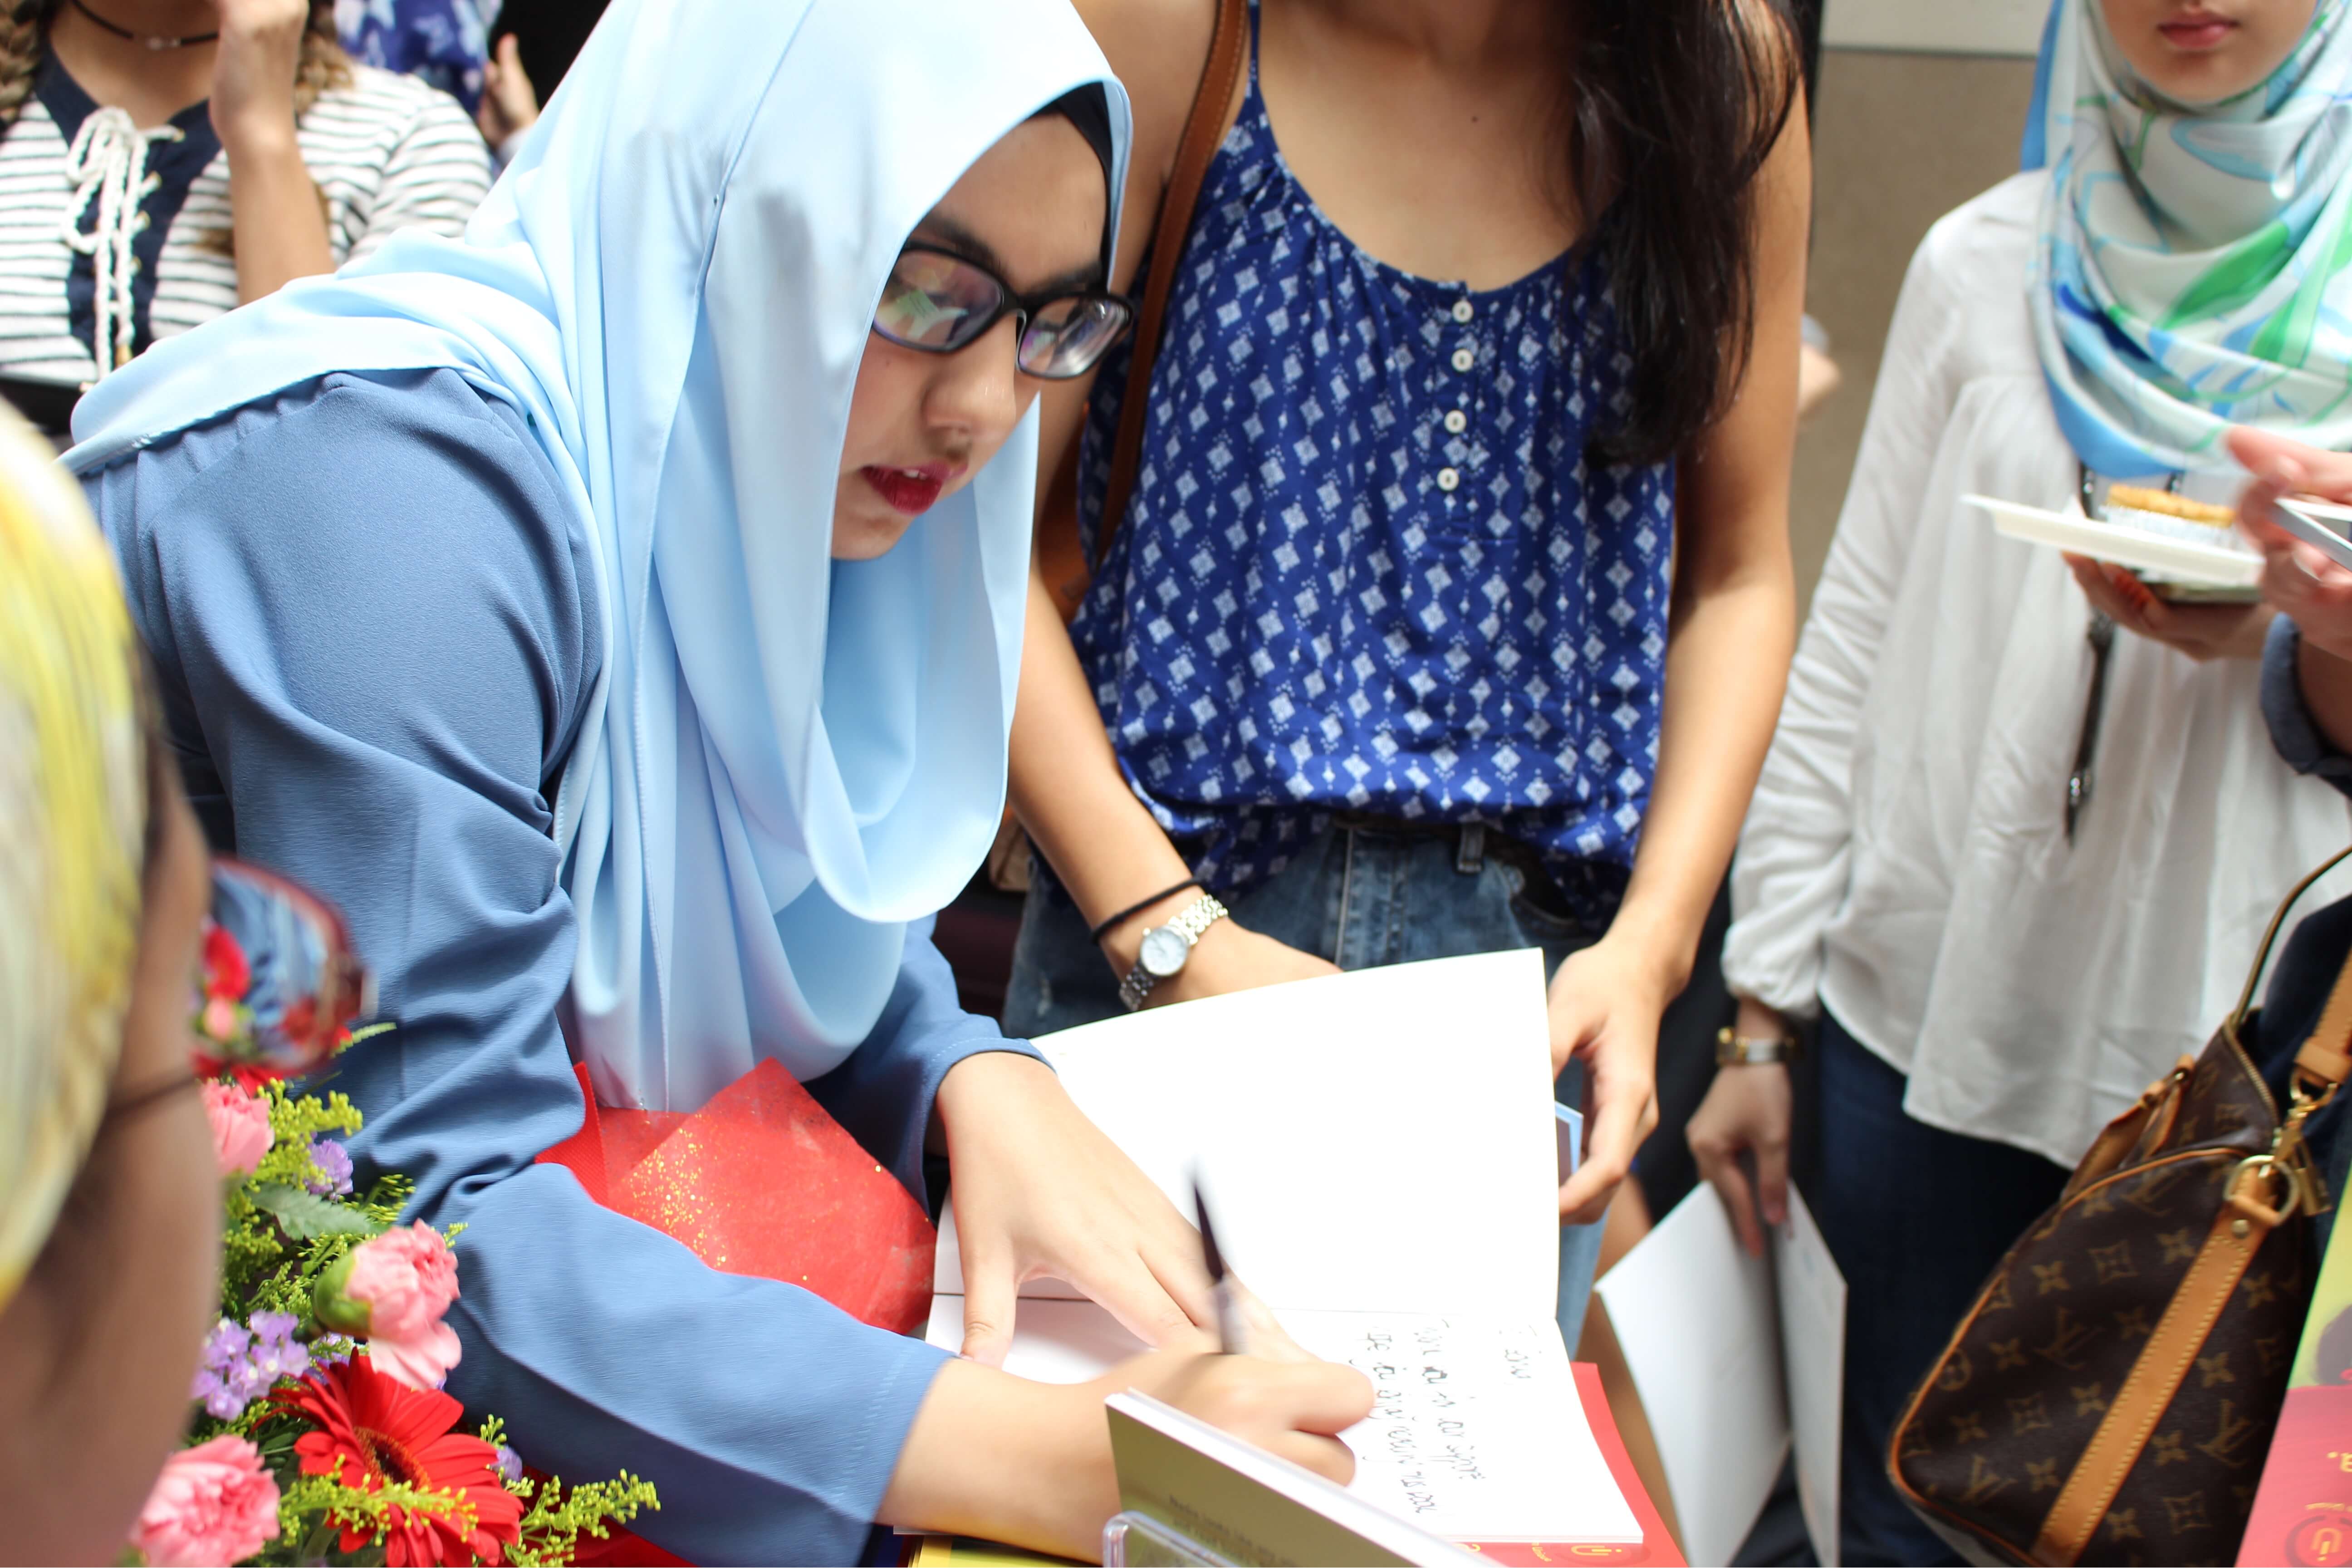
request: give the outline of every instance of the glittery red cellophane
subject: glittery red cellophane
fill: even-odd
[[[582,1071],[587,1119],[579,1134],[539,1155],[541,1162],[564,1164],[600,1203],[682,1241],[714,1270],[797,1283],[867,1323],[899,1333],[919,1333],[928,1318],[932,1286],[935,1232],[921,1205],[775,1061],[766,1060],[692,1114],[622,1111],[598,1106]]]

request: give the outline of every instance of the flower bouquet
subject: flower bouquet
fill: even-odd
[[[443,1314],[459,1293],[456,1233],[398,1221],[412,1184],[389,1174],[359,1194],[342,1139],[361,1129],[362,1116],[342,1093],[304,1094],[288,1087],[293,1074],[388,1024],[351,1035],[332,1000],[320,1012],[299,974],[326,972],[341,930],[290,944],[296,983],[287,984],[288,943],[270,946],[271,984],[257,987],[245,946],[218,921],[207,928],[195,1021],[201,1086],[224,1180],[226,1217],[220,1319],[203,1352],[186,1446],[167,1462],[138,1519],[130,1545],[146,1564],[383,1563],[391,1564],[562,1563],[657,1501],[653,1487],[630,1475],[567,1490],[557,1479],[529,1474],[495,1417],[462,1431],[463,1407],[439,1387],[461,1350]],[[216,876],[216,917],[226,891]]]

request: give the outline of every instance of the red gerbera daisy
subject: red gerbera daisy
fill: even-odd
[[[523,1504],[500,1483],[494,1445],[450,1430],[463,1415],[460,1404],[444,1393],[412,1389],[374,1372],[363,1353],[341,1364],[327,1365],[274,1397],[316,1425],[294,1444],[304,1474],[337,1474],[345,1485],[373,1492],[393,1482],[457,1494],[474,1511],[470,1531],[462,1516],[436,1517],[393,1505],[383,1543],[390,1568],[502,1562],[502,1548],[517,1542]],[[339,1548],[348,1553],[370,1543],[371,1531],[343,1524]]]
[[[226,929],[207,920],[203,939],[204,991],[206,997],[234,1002],[243,1000],[251,986],[251,967],[240,945]]]

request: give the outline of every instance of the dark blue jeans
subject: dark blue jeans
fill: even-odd
[[[2027,1228],[2056,1201],[2071,1173],[2040,1156],[2004,1144],[1955,1134],[1910,1119],[1901,1108],[1907,1079],[1858,1042],[1825,1011],[1818,1033],[1821,1146],[1818,1190],[1806,1195],[1847,1286],[1841,1491],[1843,1562],[1853,1564],[1944,1564],[1962,1562],[1899,1498],[1885,1472],[1894,1424],[1995,1265]]]
[[[1549,968],[1603,933],[1556,913],[1529,894],[1528,873],[1516,860],[1487,851],[1494,841],[1474,832],[1469,840],[1341,825],[1309,843],[1281,873],[1233,901],[1233,915],[1245,926],[1350,969],[1530,946],[1542,947]],[[1088,936],[1088,924],[1041,863],[1025,905],[1003,1023],[1008,1036],[1024,1039],[1120,1015],[1117,979]],[[1599,1254],[1601,1225],[1562,1228],[1559,1319],[1570,1354],[1575,1351]],[[1564,1103],[1580,1103],[1580,1069],[1572,1063],[1559,1092]]]

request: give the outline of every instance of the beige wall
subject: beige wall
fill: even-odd
[[[1791,524],[1801,592],[1807,601],[1826,553],[1863,427],[1886,329],[1910,255],[1935,218],[2013,172],[2033,66],[2031,59],[1830,49],[1823,55],[1815,116],[1815,215],[1808,308],[1828,330],[1844,382],[1800,433],[1792,492]]]

